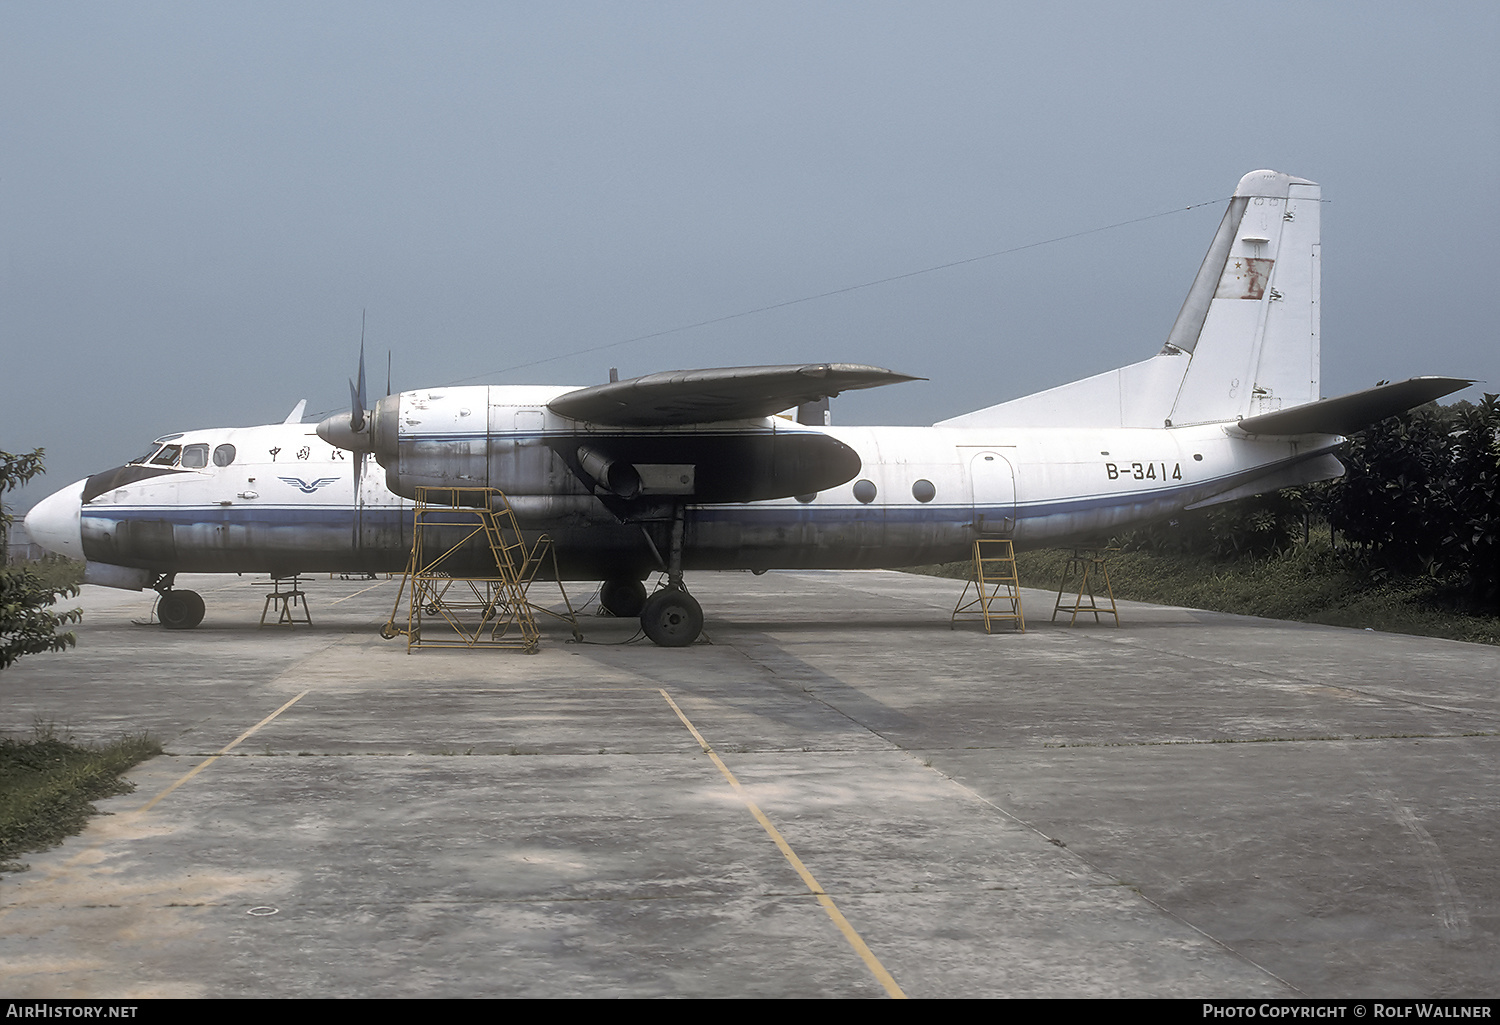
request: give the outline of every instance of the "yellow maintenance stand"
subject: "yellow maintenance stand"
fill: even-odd
[[[973,543],[973,573],[952,613],[950,626],[962,620],[982,619],[986,633],[992,633],[992,622],[1012,621],[1019,632],[1026,632],[1016,564],[1012,541],[1005,538],[978,538]],[[969,597],[971,586],[975,593],[973,598]]]
[[[541,640],[535,613],[541,612],[570,623],[576,640],[583,637],[559,576],[552,540],[543,534],[528,547],[508,498],[498,489],[478,487],[418,487],[414,509],[412,553],[389,620],[380,631],[388,639],[404,634],[408,640],[408,652],[418,647],[455,647],[509,649],[535,653]],[[532,604],[527,593],[539,569],[549,560],[562,597],[566,615]],[[475,539],[480,537],[492,557],[493,571],[476,574],[455,570],[461,561],[454,555],[467,544],[471,563]],[[407,596],[404,628],[399,624],[403,595]]]
[[[1079,612],[1092,613],[1097,624],[1102,613],[1112,615],[1119,627],[1119,616],[1107,568],[1107,556],[1119,550],[1115,548],[1101,549],[1075,549],[1067,561],[1052,617],[1054,622],[1059,612],[1071,613],[1070,626],[1075,625]],[[1064,604],[1064,592],[1069,589],[1069,581],[1076,574],[1079,578],[1078,591],[1071,604]],[[1096,593],[1098,584],[1102,579],[1109,603],[1107,608],[1098,603]]]

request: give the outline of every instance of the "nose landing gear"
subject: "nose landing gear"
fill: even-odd
[[[157,617],[163,628],[172,630],[196,628],[202,621],[205,614],[205,601],[196,591],[175,589],[171,586],[176,574],[157,578],[151,585],[159,594],[156,606]]]

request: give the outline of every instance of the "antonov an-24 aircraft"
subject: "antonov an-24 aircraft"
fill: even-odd
[[[914,379],[879,368],[842,363],[672,372],[587,387],[485,386],[418,389],[384,397],[367,411],[361,370],[350,412],[304,426],[298,409],[283,425],[192,431],[159,438],[138,460],[78,482],[39,503],[25,519],[32,538],[54,551],[87,560],[86,582],[159,591],[158,616],[168,628],[196,627],[205,613],[201,596],[172,586],[180,572],[293,573],[402,570],[411,552],[412,500],[418,487],[490,487],[505,492],[526,531],[551,534],[565,579],[602,580],[601,602],[617,615],[639,615],[645,632],[659,645],[689,645],[702,631],[702,611],[683,583],[686,570],[891,567],[967,559],[977,536],[1010,537],[1022,548],[1088,539],[1178,512],[1342,474],[1333,451],[1356,429],[1471,383],[1428,376],[1331,399],[1319,399],[1320,187],[1304,179],[1260,169],[1241,179],[1162,350],[1145,361],[921,428],[827,426],[823,416],[779,417],[790,406],[808,410],[842,391]],[[659,570],[668,582],[648,598],[641,580]],[[358,472],[371,455],[385,475]]]

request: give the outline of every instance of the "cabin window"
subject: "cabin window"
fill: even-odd
[[[866,479],[862,479],[855,483],[852,490],[856,500],[864,504],[868,504],[874,501],[877,493],[876,484]]]
[[[174,466],[178,464],[183,446],[172,444],[164,446],[150,461],[151,465]]]
[[[225,443],[216,447],[213,454],[213,461],[215,466],[227,466],[233,463],[236,455],[236,450],[234,445]]]
[[[922,503],[927,503],[933,500],[935,496],[935,486],[929,480],[923,479],[919,479],[913,484],[912,491],[913,497],[918,501]]]
[[[206,467],[208,463],[208,444],[189,444],[183,450],[181,465],[186,468],[198,469]]]

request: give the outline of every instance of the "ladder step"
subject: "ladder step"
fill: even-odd
[[[388,636],[406,633],[409,651],[420,646],[504,647],[535,651],[541,635],[526,592],[545,555],[551,553],[551,539],[542,536],[529,549],[513,509],[503,493],[493,488],[418,488],[413,514],[413,549],[391,619],[381,633]],[[460,546],[465,545],[483,530],[495,567],[465,577],[437,569]],[[472,522],[474,528],[445,549],[427,536],[426,526],[448,526]],[[582,637],[571,605],[559,579],[558,586],[569,613],[565,616],[542,609],[571,623],[575,637]],[[403,593],[410,593],[405,631],[395,624]],[[421,622],[424,617],[444,620],[453,632],[430,629],[424,633]]]
[[[1021,602],[1018,572],[1011,540],[1000,538],[981,538],[974,541],[972,553],[973,572],[952,613],[951,620],[982,618],[987,633],[992,632],[993,621],[1012,621],[1020,632],[1025,632],[1024,615]],[[970,586],[975,589],[975,598],[967,600]]]

